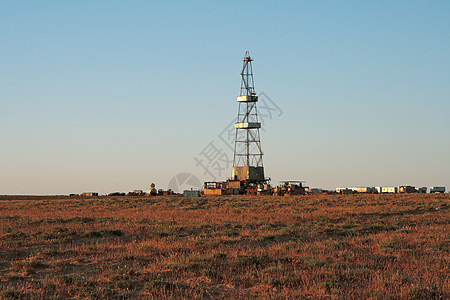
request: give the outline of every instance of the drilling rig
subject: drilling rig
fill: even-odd
[[[240,94],[237,98],[238,106],[238,113],[235,125],[235,137],[233,161],[232,176],[225,182],[205,182],[204,187],[205,194],[213,194],[217,195],[228,194],[248,194],[252,195],[263,194],[270,194],[270,178],[265,178],[263,163],[263,154],[261,145],[259,129],[261,128],[261,124],[258,119],[257,107],[258,97],[255,91],[254,84],[252,63],[253,59],[250,56],[247,50],[243,59],[243,65],[241,73],[241,81]]]
[[[231,181],[239,181],[241,185],[247,194],[256,194],[268,189],[269,178],[265,178],[263,162],[263,152],[261,147],[260,134],[259,129],[261,128],[261,124],[258,119],[257,107],[258,97],[254,87],[254,83],[252,63],[253,59],[250,56],[247,50],[243,60],[243,67],[241,73],[241,80],[240,95],[236,98],[239,106],[237,120],[234,126],[236,131],[235,136],[235,140],[233,164]]]

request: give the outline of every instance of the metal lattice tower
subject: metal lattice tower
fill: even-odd
[[[264,181],[264,171],[262,158],[263,154],[261,146],[259,130],[262,124],[258,121],[257,108],[258,96],[255,94],[252,65],[253,60],[250,56],[247,50],[243,60],[243,67],[241,73],[241,81],[240,96],[236,97],[239,104],[238,115],[235,125],[236,130],[232,179],[237,180]]]

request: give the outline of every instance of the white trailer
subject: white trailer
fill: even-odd
[[[384,193],[396,193],[398,192],[398,188],[396,187],[381,187],[381,192]]]

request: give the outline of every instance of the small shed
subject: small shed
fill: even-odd
[[[185,197],[199,197],[201,196],[201,192],[198,190],[184,190],[183,195]]]

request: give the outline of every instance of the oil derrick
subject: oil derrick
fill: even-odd
[[[253,60],[250,56],[247,50],[243,60],[243,67],[241,73],[241,82],[240,95],[236,98],[239,106],[237,120],[235,124],[236,131],[234,153],[232,176],[232,180],[244,182],[245,186],[249,187],[254,186],[256,190],[256,185],[267,183],[264,174],[263,159],[263,154],[261,146],[259,129],[261,128],[261,124],[258,119],[257,108],[258,97],[255,92],[252,65]]]
[[[204,182],[204,195],[226,195],[237,194],[268,195],[271,193],[270,178],[265,178],[262,158],[263,154],[261,147],[259,129],[261,128],[261,124],[258,119],[257,108],[258,97],[255,92],[252,65],[252,59],[247,50],[243,60],[243,67],[241,73],[241,82],[240,95],[236,98],[239,106],[237,119],[234,126],[236,131],[232,173],[232,177],[225,182]]]

